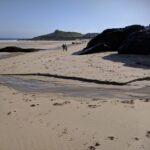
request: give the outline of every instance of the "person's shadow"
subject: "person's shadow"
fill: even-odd
[[[150,69],[150,55],[135,55],[119,54],[111,54],[107,56],[104,56],[103,59],[109,60],[115,62],[119,62],[124,63],[124,66],[132,67],[136,68],[149,69]]]

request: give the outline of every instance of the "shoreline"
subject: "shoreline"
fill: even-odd
[[[52,77],[48,80],[43,80],[44,77],[40,77],[39,79],[35,79],[34,76],[26,78],[25,77],[27,76],[17,76],[13,75],[15,76],[0,76],[0,84],[14,89],[20,91],[24,92],[45,93],[56,93],[63,94],[67,96],[78,97],[85,97],[92,98],[93,96],[98,97],[100,97],[107,100],[108,98],[113,99],[111,98],[120,99],[132,99],[134,100],[139,98],[140,99],[145,99],[149,98],[149,95],[150,87],[146,86],[133,88],[132,85],[121,86],[117,85],[118,86],[111,85],[111,88],[109,84],[104,86],[101,84],[97,85],[93,83],[93,86],[88,86],[91,84],[89,83],[82,84],[82,82],[77,80],[78,84],[73,84],[75,81],[74,82],[70,81],[71,84],[66,84],[66,79],[61,79],[61,83],[57,78]]]

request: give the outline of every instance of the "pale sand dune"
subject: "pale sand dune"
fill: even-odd
[[[74,96],[67,96],[63,94],[48,92],[43,93],[39,92],[33,93],[14,90],[10,87],[4,86],[1,83],[0,88],[0,150],[96,150],[150,150],[150,121],[149,117],[150,111],[150,98],[146,99],[144,98],[130,99],[126,100],[122,98],[120,99],[115,97],[108,99],[105,96],[105,100],[101,97],[95,97],[92,95],[88,97]],[[78,45],[74,45],[69,48],[68,52],[64,52],[60,49],[47,51],[41,51],[12,57],[3,59],[0,60],[0,74],[35,73],[45,73],[86,78],[91,79],[103,80],[123,82],[142,77],[150,76],[149,63],[149,56],[142,56],[143,60],[138,56],[132,56],[128,57],[124,56],[118,56],[113,53],[105,53],[80,56],[71,55],[72,53],[85,47],[86,43]],[[26,79],[33,79],[64,84],[76,85],[76,86],[108,88],[108,85],[97,85],[93,83],[83,83],[79,81],[56,79],[45,77],[20,77]],[[46,49],[50,49],[60,47],[62,43],[49,43],[44,41],[42,42],[23,42],[14,43],[15,46],[20,46],[24,48],[30,47]],[[140,81],[121,88],[133,89],[137,89],[142,86],[143,87],[150,86],[150,81]],[[0,43],[0,47],[10,45],[10,43]],[[145,65],[143,66],[133,64],[137,61]],[[111,84],[109,87],[114,88]]]

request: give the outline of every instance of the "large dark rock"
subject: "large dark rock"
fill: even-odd
[[[9,47],[2,48],[1,47],[0,52],[11,52],[9,53],[18,52],[33,52],[38,51],[38,49],[28,48],[30,49],[25,49],[13,46],[9,46]]]
[[[150,30],[141,30],[136,32],[132,34],[131,34],[121,47],[119,48],[118,53],[121,54],[150,54]]]
[[[111,50],[109,46],[103,43],[99,43],[101,44],[94,45],[93,47],[83,49],[83,50],[73,53],[76,55],[82,55],[86,54],[99,53],[100,51],[99,50],[101,49],[101,52],[104,51],[102,52],[109,51]]]
[[[131,25],[133,26],[128,26],[124,28],[120,28],[110,29],[105,30],[100,34],[98,35],[90,41],[89,42],[87,45],[88,46],[84,49],[83,50],[82,54],[84,54],[84,52],[86,52],[85,54],[89,53],[88,52],[89,49],[90,51],[90,53],[94,53],[108,51],[117,51],[118,49],[124,42],[129,36],[131,34],[142,29],[144,29],[144,26],[138,25]],[[106,46],[110,48],[106,48],[105,46],[102,46],[102,44],[104,45],[108,45]],[[96,47],[96,51],[95,49]]]
[[[110,48],[111,46],[112,51],[117,51],[117,50],[124,41],[125,40],[126,40],[129,35],[133,33],[142,29],[144,29],[144,26],[138,25],[131,25],[133,26],[128,26],[124,28],[109,29],[105,30],[100,34],[94,38],[88,43],[87,48],[91,47],[100,43],[104,43],[108,45]]]
[[[121,37],[123,33],[121,29],[108,29],[104,31],[100,34],[91,40],[88,44],[86,48],[89,48],[101,43],[104,43],[110,46],[111,48],[111,50],[116,50],[116,49],[122,40],[122,37]]]

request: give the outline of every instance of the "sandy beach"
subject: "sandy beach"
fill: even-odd
[[[17,42],[0,42],[0,48],[8,46],[15,46],[25,48],[37,48],[42,50],[37,52],[27,53],[0,54],[0,150],[144,150],[150,150],[150,122],[149,118],[150,110],[150,56],[119,55],[115,52],[109,52],[80,56],[72,54],[86,47],[87,41],[81,44],[71,45],[72,41],[65,41],[69,46],[67,52],[62,51],[61,45],[64,41],[19,41]]]

